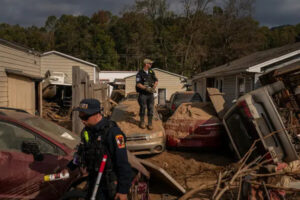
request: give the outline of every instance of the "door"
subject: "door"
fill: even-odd
[[[35,84],[31,79],[24,77],[10,74],[9,76],[8,74],[8,106],[14,108],[22,109],[32,114],[35,114]]]
[[[166,89],[158,89],[158,104],[163,105],[165,105],[166,101]]]
[[[56,181],[59,183],[45,182],[43,180],[44,175],[54,173],[60,169],[58,157],[55,152],[57,151],[53,145],[40,138],[36,135],[18,126],[4,121],[0,121],[0,199],[6,198],[35,199],[58,199],[58,197],[61,193],[62,185],[56,185],[63,183]],[[22,152],[22,141],[34,140],[39,144],[40,150],[44,157],[43,161],[35,161],[32,154],[26,154]]]

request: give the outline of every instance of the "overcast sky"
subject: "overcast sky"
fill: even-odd
[[[0,0],[0,23],[6,23],[14,25],[18,24],[22,26],[29,26],[33,25],[38,26],[43,26],[48,16],[54,15],[59,17],[63,14],[82,15],[90,16],[99,10],[108,10],[117,15],[127,6],[133,5],[134,0]],[[289,24],[294,25],[300,23],[300,0],[256,0],[254,18],[259,21],[261,25],[265,25],[270,27]],[[171,7],[176,8],[179,1],[181,0],[170,0]]]

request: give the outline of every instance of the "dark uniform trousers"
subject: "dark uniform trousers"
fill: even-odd
[[[140,117],[144,117],[145,115],[145,111],[147,107],[147,112],[148,118],[152,118],[153,116],[154,99],[154,95],[152,94],[145,94],[139,93],[138,102],[140,106],[140,111],[139,113]]]

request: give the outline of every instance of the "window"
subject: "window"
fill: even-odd
[[[237,77],[237,95],[236,95],[238,99],[240,96],[242,96],[246,93],[245,78],[243,77]]]
[[[58,150],[54,146],[40,138],[36,136],[30,132],[18,126],[16,126],[12,124],[4,122],[0,122],[0,150],[16,151],[21,152],[22,150],[22,142],[30,140],[35,140],[39,145],[41,154],[42,153],[48,153],[52,154],[57,155]]]

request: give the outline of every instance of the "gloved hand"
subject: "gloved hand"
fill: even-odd
[[[145,91],[149,92],[150,93],[155,93],[156,91],[154,88],[150,87],[146,87]]]

